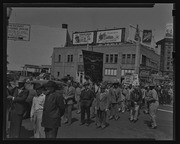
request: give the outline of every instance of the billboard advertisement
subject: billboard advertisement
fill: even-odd
[[[122,40],[122,29],[117,29],[119,30],[114,30],[100,31],[97,32],[97,36],[96,43],[108,43],[117,42],[121,42]]]
[[[152,37],[152,30],[143,30],[143,37],[142,42],[145,43],[151,43]]]
[[[9,23],[8,28],[8,40],[23,41],[29,41],[30,39],[30,25],[28,24],[23,24],[13,23]]]
[[[79,44],[89,44],[93,43],[94,33],[95,32],[86,32],[82,33],[74,33],[73,36],[73,43],[74,45]]]

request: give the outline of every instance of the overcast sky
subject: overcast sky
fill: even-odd
[[[172,14],[173,4],[155,4],[154,8],[29,8],[31,7],[23,8],[13,8],[12,14],[10,18],[10,23],[18,23],[34,25],[45,26],[56,28],[61,28],[61,25],[64,23],[68,24],[68,29],[72,37],[72,32],[79,31],[94,30],[108,28],[106,29],[111,29],[115,27],[118,28],[128,27],[130,23],[135,26],[138,24],[140,29],[152,29],[154,32],[156,42],[164,37],[166,24],[169,23],[173,23],[173,19]],[[34,64],[36,60],[40,64],[50,64],[50,62],[44,63],[46,60],[39,60],[38,56],[34,57],[32,52],[30,54],[33,58],[33,61],[29,61],[29,64]],[[14,60],[10,63],[16,65],[16,64],[20,65],[27,64],[28,60],[24,64],[22,58],[22,63],[13,63]],[[15,50],[9,47],[9,52]],[[39,57],[41,54],[39,52]],[[41,49],[41,47],[38,48]]]

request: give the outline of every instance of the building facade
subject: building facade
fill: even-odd
[[[51,75],[58,79],[60,79],[68,75],[72,76],[75,80],[81,83],[85,81],[84,77],[83,60],[82,50],[86,50],[103,53],[103,81],[113,81],[116,79],[122,80],[124,77],[126,73],[135,73],[135,69],[136,49],[137,48],[136,44],[135,44],[123,42],[121,43],[110,44],[98,45],[91,45],[87,46],[87,45],[80,46],[80,45],[76,46],[64,47],[55,47],[53,51],[52,60],[52,64]],[[157,54],[152,50],[146,46],[140,44],[139,69],[139,75],[140,79],[144,80],[145,79],[149,79],[151,72],[156,73],[158,73],[159,69],[160,61],[160,56]]]
[[[157,46],[161,48],[160,57],[160,71],[161,71],[163,75],[169,75],[171,77],[173,74],[173,56],[172,58],[173,54],[172,56],[173,52],[173,38],[165,38],[157,42]]]

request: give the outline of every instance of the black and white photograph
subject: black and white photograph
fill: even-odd
[[[143,4],[137,3],[121,5],[121,3],[107,5],[91,3],[89,4],[66,4],[66,5],[59,3],[56,5],[41,4],[3,3],[3,57],[5,62],[3,66],[4,72],[3,80],[4,85],[3,102],[3,140],[14,140],[23,139],[32,140],[36,139],[41,140],[48,139],[61,140],[65,139],[69,140],[74,139],[104,140],[108,139],[113,140],[136,140],[171,141],[175,140],[175,112],[174,103],[175,99],[174,66],[174,36],[173,32],[174,26],[174,20],[173,11],[175,7],[173,3],[151,3]]]

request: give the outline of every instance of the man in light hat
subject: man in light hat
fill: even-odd
[[[119,83],[118,82],[114,82],[116,83],[113,83],[113,87],[110,89],[109,93],[111,109],[110,111],[110,115],[109,119],[111,119],[115,118],[113,119],[118,120],[120,116],[119,117],[119,113],[118,109],[119,105],[118,104],[120,103],[121,99],[121,93],[122,93],[120,88],[118,87]]]
[[[109,106],[109,94],[107,90],[106,92],[106,86],[107,85],[103,84],[100,89],[100,92],[98,92],[96,97],[95,104],[95,108],[97,112],[96,113],[96,124],[97,128],[101,127],[103,129],[105,128],[107,124],[106,119],[107,121],[106,117],[107,119],[107,113]]]
[[[65,108],[66,106],[65,111],[64,117],[65,121],[64,123],[67,123],[67,125],[71,125],[72,121],[72,110],[74,102],[75,96],[75,92],[76,92],[74,87],[72,86],[72,82],[73,81],[69,80],[67,81],[67,85],[64,89],[63,97],[64,97],[66,103]]]
[[[150,84],[149,96],[146,98],[149,104],[149,113],[151,120],[152,124],[151,122],[151,127],[152,129],[156,129],[157,128],[156,117],[156,112],[158,108],[159,104],[159,100],[156,90],[153,88],[156,87],[152,84]]]
[[[93,92],[89,87],[90,83],[89,82],[85,82],[84,85],[85,89],[81,92],[80,98],[81,110],[81,121],[80,125],[84,125],[85,123],[85,112],[87,115],[87,126],[91,125],[90,124],[90,108],[94,99],[94,97],[95,97]]]
[[[26,81],[18,81],[18,87],[15,87],[13,94],[13,96],[9,95],[8,97],[7,95],[7,99],[13,100],[12,101],[12,103],[10,113],[10,138],[20,138],[21,125],[22,123],[24,113],[25,115],[26,108],[26,104],[25,100],[27,99],[29,92],[26,88]]]
[[[43,111],[45,99],[45,90],[44,85],[43,87],[40,83],[36,83],[35,85],[34,83],[34,90],[36,90],[36,95],[37,96],[33,97],[32,105],[30,113],[31,120],[33,121],[34,127],[34,138],[45,138],[45,135],[44,128],[41,126],[42,118]]]
[[[61,118],[64,114],[65,108],[65,104],[63,95],[63,91],[62,90],[58,92],[59,91],[56,91],[58,88],[57,84],[53,81],[48,81],[46,85],[45,83],[46,90],[47,89],[43,112],[42,121],[41,125],[45,128],[45,137],[48,138],[56,138],[57,136],[58,129],[61,125]]]

